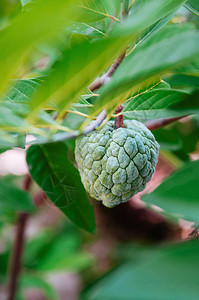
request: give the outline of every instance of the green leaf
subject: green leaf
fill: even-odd
[[[87,40],[85,40],[80,44],[76,44],[65,50],[62,55],[62,59],[54,66],[54,69],[41,86],[33,99],[31,107],[33,113],[29,116],[29,120],[31,120],[39,108],[46,103],[52,102],[58,105],[59,109],[67,109],[72,102],[85,91],[87,87],[97,75],[110,65],[112,61],[125,46],[128,40],[128,39],[105,39],[91,43]]]
[[[4,149],[13,147],[24,148],[25,148],[25,138],[26,138],[24,134],[20,133],[12,132],[6,132],[5,130],[1,130],[0,128],[0,149]]]
[[[29,167],[30,173],[33,178],[56,206],[78,226],[88,231],[93,232],[95,225],[94,215],[92,206],[87,200],[78,170],[74,167],[67,157],[67,148],[65,144],[60,142],[58,143],[43,145],[35,145],[30,147],[27,152],[27,162]]]
[[[198,184],[199,164],[199,160],[184,165],[183,167],[173,174],[167,179],[154,191],[150,194],[144,195],[143,199],[147,204],[154,205],[161,207],[165,212],[179,218],[183,218],[192,221],[199,222],[199,193]]]
[[[184,8],[185,7],[191,12],[197,16],[199,16],[199,1],[197,0],[190,0],[185,3],[187,4],[184,4]]]
[[[91,287],[88,291],[84,293],[83,300],[113,300],[172,300],[197,300],[199,291],[198,280],[199,256],[199,240],[194,240],[155,249],[145,249],[139,248],[136,253],[132,248],[132,259],[128,261],[106,276]]]
[[[30,11],[24,12],[17,16],[11,24],[5,30],[0,33],[0,67],[1,71],[0,76],[0,92],[5,86],[10,78],[14,78],[17,71],[17,67],[21,64],[23,58],[27,56],[31,48],[36,44],[43,41],[52,40],[58,31],[69,23],[69,17],[78,16],[77,7],[71,7],[72,0],[64,1],[66,0],[61,0],[56,3],[54,0],[45,0],[38,3],[31,7]]]
[[[119,35],[123,36],[124,35],[135,34],[135,32],[143,31],[143,30],[159,21],[163,18],[166,17],[174,12],[183,5],[186,1],[187,0],[163,0],[155,1],[157,0],[153,0],[149,1],[141,1],[141,2],[138,9],[121,23],[116,25],[114,31],[113,30],[113,35]]]
[[[53,287],[49,284],[43,278],[33,274],[25,274],[20,277],[20,288],[24,290],[28,289],[29,288],[35,288],[40,290],[43,291],[47,299],[52,300],[58,300],[60,299],[57,293]]]
[[[111,111],[119,101],[121,102],[123,98],[128,96],[132,89],[135,89],[142,82],[148,81],[159,75],[180,65],[185,64],[193,59],[193,57],[199,54],[199,33],[192,30],[187,30],[186,25],[184,30],[183,26],[179,28],[179,25],[170,25],[152,36],[151,38],[138,45],[133,52],[128,55],[117,69],[109,83],[102,87],[101,90],[100,96],[93,110],[93,114],[98,112],[103,108],[107,108]]]
[[[23,128],[27,130],[31,127],[27,124],[27,123],[23,118],[16,114],[12,108],[13,107],[8,107],[5,105],[0,105],[0,127],[4,128],[9,130],[11,127],[11,131],[14,127],[16,131],[18,131],[17,128]]]
[[[108,17],[114,18],[115,17],[111,17],[106,10],[103,4],[103,1],[99,0],[91,0],[87,2],[89,3],[85,3],[85,1],[83,1],[79,0],[79,12],[80,16],[79,16],[78,20],[82,22],[93,22],[100,21],[105,18]]]
[[[179,134],[175,128],[161,128],[153,131],[153,133],[157,141],[160,145],[161,150],[166,150],[175,151],[180,149],[183,145],[182,139],[180,138]]]
[[[197,92],[190,95],[187,93],[179,91],[181,90],[163,89],[161,90],[155,89],[136,96],[131,99],[125,107],[123,111],[124,116],[130,119],[137,119],[143,122],[150,119],[155,119],[182,116],[188,114],[199,113],[198,100],[199,93]]]
[[[93,260],[91,256],[88,253],[78,250],[76,244],[73,243],[77,241],[73,237],[70,233],[69,236],[62,236],[55,239],[55,242],[49,245],[48,249],[43,257],[34,268],[42,272],[66,270],[75,271],[81,271],[90,266]]]
[[[30,79],[25,79],[13,80],[11,81],[9,86],[7,90],[3,95],[3,101],[7,101],[13,103],[24,103],[29,104],[33,95],[39,86],[40,86],[41,80],[40,78],[28,78]]]
[[[77,22],[75,24],[75,21],[72,25],[67,27],[67,31],[90,37],[102,37],[106,36],[106,34],[100,30],[93,26],[92,26],[89,24]]]
[[[0,182],[0,212],[13,212],[17,211],[28,212],[33,212],[34,210],[34,206],[31,198],[29,194],[26,192],[22,190],[10,182],[9,182],[5,179],[6,180],[1,179]]]
[[[31,100],[38,87],[39,87],[41,83],[41,79],[39,78],[31,78],[29,79],[24,79],[14,80],[10,81],[10,83],[6,91],[2,94],[1,99],[3,103],[2,105],[5,107],[9,108],[11,111],[17,115],[20,115],[27,116],[30,110],[29,106],[32,100]]]

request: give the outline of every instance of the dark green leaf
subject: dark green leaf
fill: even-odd
[[[13,212],[17,211],[32,212],[34,211],[34,206],[31,198],[29,194],[9,182],[5,179],[6,180],[1,179],[0,182],[0,212]]]
[[[170,90],[158,90],[154,89],[154,90],[149,91],[140,95],[133,97],[131,101],[129,101],[127,105],[124,109],[123,115],[130,119],[138,119],[144,121],[151,119],[167,118],[172,117],[176,117],[185,115],[190,114],[198,114],[199,112],[198,99],[199,93],[195,92],[192,96],[187,93],[176,90],[168,89]]]
[[[179,218],[183,218],[192,221],[199,222],[199,193],[198,184],[199,164],[199,160],[187,164],[183,167],[173,174],[160,185],[156,190],[149,194],[143,196],[143,200],[148,204],[152,204],[160,207],[167,213],[169,213]]]
[[[109,83],[102,87],[100,96],[93,110],[95,113],[106,107],[110,110],[112,109],[127,96],[131,91],[136,89],[136,87],[140,88],[140,82],[143,82],[151,80],[156,76],[171,69],[184,64],[193,59],[193,57],[199,54],[199,34],[193,30],[189,30],[185,25],[185,29],[176,25],[171,25],[166,27],[166,28],[155,34],[149,39],[137,46],[132,53],[127,56],[116,71]]]
[[[128,261],[94,285],[85,293],[83,299],[88,300],[155,300],[197,300],[199,291],[198,281],[199,269],[199,244],[198,240],[194,240],[160,248],[153,250],[151,249],[147,250],[141,249],[135,253],[132,248],[132,259]]]
[[[78,226],[92,232],[95,227],[94,215],[92,206],[87,200],[78,170],[74,167],[67,157],[67,146],[63,143],[54,143],[56,144],[36,145],[30,147],[27,152],[27,161],[31,175],[38,184],[45,192],[55,205],[62,210],[62,212],[66,215]]]
[[[199,1],[197,0],[190,0],[186,2],[187,3],[183,5],[191,12],[197,16],[199,16]]]
[[[161,150],[167,150],[174,151],[178,150],[182,147],[183,143],[177,131],[173,128],[165,129],[167,128],[161,128],[159,129],[154,131],[153,133],[157,141],[160,145]]]
[[[68,234],[70,235],[64,235],[60,237],[55,239],[54,243],[50,244],[46,252],[45,256],[42,257],[35,267],[35,269],[43,272],[50,271],[68,270],[73,271],[80,271],[86,268],[91,265],[92,261],[92,257],[87,253],[82,251],[78,251],[77,244],[77,239],[74,235]]]

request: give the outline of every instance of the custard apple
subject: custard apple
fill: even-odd
[[[147,129],[145,125],[137,121],[125,120],[123,128],[114,129],[114,122],[110,121],[100,130],[94,131],[84,136],[79,137],[76,141],[75,155],[83,184],[87,192],[94,198],[101,201],[106,207],[113,207],[123,202],[128,201],[131,197],[145,188],[146,183],[150,181],[154,173],[156,164],[158,160],[159,146],[150,130]]]

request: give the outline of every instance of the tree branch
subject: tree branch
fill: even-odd
[[[20,212],[22,213],[19,213],[16,228],[16,232],[13,250],[13,253],[11,257],[11,261],[10,270],[9,275],[10,273],[8,288],[8,300],[14,300],[16,295],[18,279],[19,277],[21,265],[21,261],[23,250],[24,241],[26,224],[29,217],[29,214],[24,212]],[[27,191],[30,190],[31,184],[32,184],[32,180],[29,174],[25,176],[23,183],[23,189]]]
[[[118,67],[121,63],[125,57],[126,53],[126,51],[125,51],[117,58],[111,66],[109,70],[102,76],[98,78],[91,83],[88,88],[92,91],[93,91],[100,88],[103,85],[109,81],[111,76],[114,74]]]
[[[92,131],[99,127],[102,123],[106,117],[107,113],[106,115],[106,110],[103,110],[98,116],[96,120],[86,127],[83,131],[83,135],[87,134]]]
[[[20,271],[21,265],[21,259],[23,250],[25,229],[26,225],[29,215],[28,213],[20,213],[18,217],[16,232],[15,241],[14,243],[13,254],[11,261],[10,274],[10,281],[8,287],[8,300],[14,300],[17,288],[18,279]]]
[[[119,116],[115,117],[114,124],[114,129],[117,129],[121,127],[124,127],[123,119],[123,115],[121,113]],[[124,107],[121,105],[120,105],[116,108],[115,113],[116,115],[120,113],[123,109]]]
[[[152,131],[160,128],[170,124],[183,118],[187,117],[189,115],[186,115],[184,116],[172,118],[167,118],[154,120],[146,122],[145,125],[148,129]]]

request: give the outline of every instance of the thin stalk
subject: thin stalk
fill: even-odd
[[[17,222],[16,227],[16,232],[14,244],[13,251],[11,258],[10,268],[9,273],[8,294],[7,300],[14,300],[16,295],[18,282],[21,266],[21,260],[23,251],[23,247],[25,238],[25,230],[28,218],[29,218],[29,214],[24,212],[20,212],[22,213],[19,213]],[[31,184],[32,184],[32,180],[29,174],[27,174],[23,182],[23,189],[27,191],[30,190]]]
[[[117,107],[115,111],[115,115],[117,115],[118,113],[119,115],[115,117],[114,124],[114,129],[117,129],[121,127],[124,127],[123,119],[123,115],[121,114],[119,114],[123,109],[123,106],[121,105]]]
[[[18,217],[16,232],[15,240],[14,244],[13,253],[11,260],[10,275],[8,289],[8,300],[14,300],[16,295],[19,276],[21,267],[21,260],[23,251],[24,239],[24,235],[27,222],[29,215],[28,213],[20,213]]]

